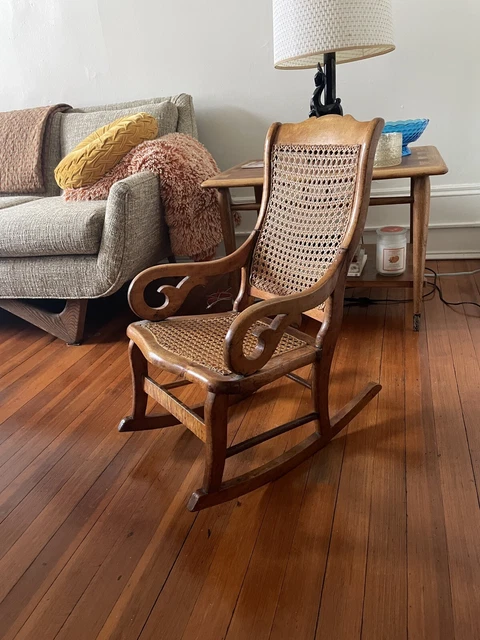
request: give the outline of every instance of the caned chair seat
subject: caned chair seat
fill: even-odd
[[[333,416],[329,407],[329,385],[331,368],[342,319],[347,270],[361,238],[368,207],[375,151],[384,123],[380,118],[363,124],[348,116],[330,115],[296,124],[272,124],[266,140],[264,190],[257,226],[245,243],[232,254],[209,263],[159,265],[146,270],[135,278],[129,292],[130,307],[143,321],[130,325],[127,331],[134,392],[133,412],[118,425],[121,432],[168,428],[182,423],[206,445],[203,484],[191,497],[187,508],[196,511],[236,498],[280,477],[326,446],[379,392],[382,387],[373,381]],[[227,428],[229,406],[284,376],[310,390],[313,411],[231,445]],[[241,277],[241,285],[231,313],[202,316],[174,317],[193,288],[206,285],[209,279],[234,272]],[[268,462],[234,478],[224,479],[226,459],[313,421],[316,431]],[[201,385],[207,394],[203,403],[188,407],[173,390],[190,383]],[[314,339],[297,330],[304,313],[320,323]],[[149,364],[180,376],[178,380],[160,384],[150,374]],[[149,306],[145,293],[153,284],[166,300],[160,307]],[[148,395],[164,408],[160,413],[147,413]],[[308,379],[299,375],[301,367],[313,365]],[[177,285],[157,283],[180,278]]]
[[[176,361],[181,357],[184,361],[184,366],[199,366],[226,377],[232,373],[225,363],[224,354],[224,346],[227,333],[234,319],[238,316],[238,312],[233,311],[228,313],[214,314],[202,316],[187,316],[170,318],[160,322],[143,321],[134,323],[128,329],[129,335],[143,336],[149,347],[143,353],[151,361],[158,355],[166,365],[170,355],[174,356]],[[273,366],[277,357],[287,353],[294,359],[296,351],[300,355],[305,356],[305,347],[309,347],[313,358],[315,351],[312,338],[298,331],[289,330],[283,334],[270,361]],[[244,341],[244,352],[247,357],[252,355],[257,344],[257,338],[255,333],[268,327],[268,321],[258,321],[252,325]]]

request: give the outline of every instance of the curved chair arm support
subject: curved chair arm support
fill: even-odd
[[[128,295],[129,304],[133,312],[141,318],[152,321],[159,321],[167,318],[174,314],[181,306],[192,289],[198,285],[205,285],[210,277],[226,274],[241,269],[247,262],[254,244],[256,232],[253,232],[244,244],[237,250],[224,258],[207,262],[157,265],[143,271],[134,278],[129,288]],[[158,292],[164,294],[166,299],[163,305],[159,307],[152,307],[146,303],[144,295],[146,287],[153,282],[163,278],[184,276],[177,286],[165,285],[159,287]]]
[[[318,349],[322,346],[324,338],[330,328],[332,319],[333,311],[333,300],[331,295],[326,299],[323,311],[324,313],[324,317],[323,319],[315,340],[315,345]],[[343,308],[343,302],[342,305]]]
[[[225,363],[229,370],[237,374],[246,375],[252,374],[261,369],[272,357],[286,329],[291,326],[299,326],[301,322],[301,314],[318,306],[329,299],[336,286],[342,271],[342,263],[346,261],[347,253],[343,248],[319,282],[314,286],[301,293],[269,299],[253,305],[239,314],[232,324],[225,339],[224,352]],[[244,354],[244,341],[249,331],[257,337],[257,344],[252,355],[248,356]],[[256,322],[270,316],[276,316],[269,326],[261,329],[252,328]]]

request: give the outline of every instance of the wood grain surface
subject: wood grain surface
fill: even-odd
[[[384,384],[382,392],[330,445],[284,477],[245,496],[196,514],[186,510],[187,498],[202,480],[201,442],[181,425],[160,431],[118,434],[116,424],[130,408],[131,395],[125,328],[132,316],[121,313],[81,346],[73,348],[2,310],[0,319],[0,638],[21,640],[214,640],[225,639],[366,640],[475,640],[480,637],[480,514],[478,496],[480,476],[480,308],[445,307],[437,298],[424,304],[425,323],[419,334],[410,331],[411,303],[347,308],[333,365],[332,406],[339,409],[372,378]],[[231,408],[230,446],[310,411],[308,388],[283,378]],[[274,458],[306,437],[308,425],[226,460],[227,473],[233,476]],[[460,276],[441,280],[445,298],[480,300],[480,274],[475,277]],[[441,272],[480,268],[480,261],[429,263]],[[192,405],[204,399],[194,384],[174,389],[185,404]],[[401,289],[354,289],[352,295],[404,298]],[[174,375],[155,376],[159,385],[174,381]],[[309,379],[309,366],[298,372]]]

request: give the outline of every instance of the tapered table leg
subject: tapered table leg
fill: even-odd
[[[218,188],[221,217],[222,232],[223,234],[225,250],[226,255],[233,253],[236,249],[236,243],[233,218],[231,208],[231,200],[229,188]]]
[[[263,193],[263,186],[255,186],[254,189],[255,196],[255,200],[256,204],[261,204]]]
[[[413,221],[414,215],[414,209],[413,205],[414,199],[413,186],[414,182],[412,177],[410,180],[410,196],[412,200],[409,206],[410,210],[410,221],[409,238],[409,242],[413,244],[414,225]]]
[[[231,206],[231,198],[229,188],[218,188],[222,230],[224,240],[225,254],[228,255],[232,253],[236,250],[236,242],[234,224]],[[237,295],[240,284],[240,272],[230,274],[229,281],[234,297]]]
[[[414,331],[419,331],[421,318],[421,308],[424,285],[424,279],[428,231],[430,211],[430,199],[431,195],[430,178],[426,176],[412,178],[413,208],[413,276],[414,280],[413,287],[413,327]]]

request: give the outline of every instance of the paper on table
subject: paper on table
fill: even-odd
[[[243,169],[265,168],[264,167],[264,162],[262,161],[253,161],[245,164],[240,167]]]

